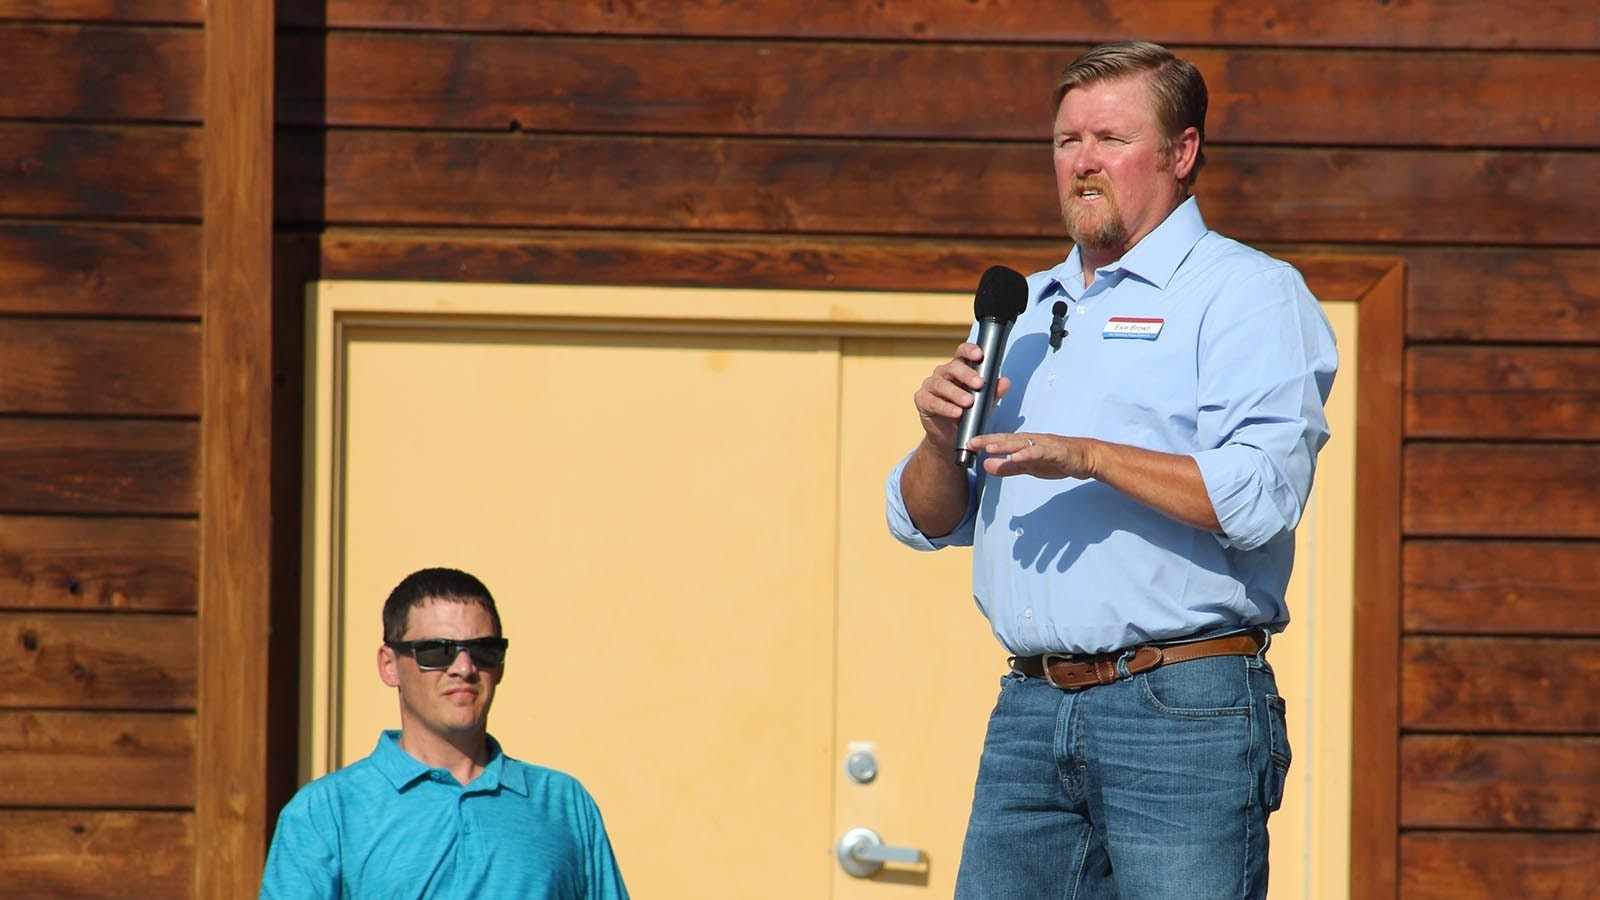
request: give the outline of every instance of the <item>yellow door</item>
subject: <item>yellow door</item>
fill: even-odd
[[[328,283],[319,288],[312,456],[306,775],[314,775],[369,753],[379,729],[397,725],[396,700],[375,678],[380,606],[389,588],[412,568],[451,564],[479,574],[496,593],[512,651],[489,726],[513,756],[575,773],[598,799],[632,893],[641,898],[800,900],[950,896],[985,721],[1005,660],[971,599],[968,551],[917,554],[894,543],[883,526],[882,478],[919,435],[908,401],[916,384],[964,332],[971,305],[966,298]],[[839,839],[863,829],[908,858],[865,877],[848,873],[837,858]]]

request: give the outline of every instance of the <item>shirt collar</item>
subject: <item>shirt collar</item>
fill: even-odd
[[[375,767],[391,784],[397,792],[402,792],[418,781],[428,777],[433,769],[405,752],[398,743],[401,734],[400,730],[384,730],[380,736],[372,757]],[[489,758],[483,772],[465,789],[475,791],[494,791],[502,786],[519,794],[528,795],[525,773],[518,767],[508,767],[500,745],[492,736],[486,736],[486,744]]]
[[[1142,239],[1122,258],[1102,267],[1099,271],[1107,274],[1118,271],[1135,276],[1161,289],[1165,289],[1182,262],[1208,230],[1198,207],[1197,199],[1192,196],[1186,199],[1151,232]],[[1049,277],[1058,287],[1052,290],[1047,287],[1042,296],[1049,296],[1058,290],[1076,299],[1084,292],[1081,248],[1075,244],[1066,260],[1049,271]]]

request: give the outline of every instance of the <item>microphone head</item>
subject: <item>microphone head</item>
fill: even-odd
[[[1068,310],[1068,305],[1065,301],[1057,300],[1052,307],[1052,316],[1059,318],[1065,316]]]
[[[1029,291],[1026,277],[1008,267],[996,265],[989,268],[983,273],[975,295],[974,304],[975,319],[982,320],[987,318],[1002,321],[1014,321],[1027,306]]]

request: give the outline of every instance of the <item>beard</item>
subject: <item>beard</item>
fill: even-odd
[[[1073,241],[1086,248],[1099,251],[1118,250],[1125,246],[1129,237],[1128,227],[1109,185],[1096,180],[1076,181],[1061,204],[1063,221]],[[1093,187],[1101,192],[1102,201],[1093,208],[1080,203],[1079,191],[1087,187]]]

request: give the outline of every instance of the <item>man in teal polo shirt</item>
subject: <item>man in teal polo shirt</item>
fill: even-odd
[[[460,570],[435,568],[409,574],[390,594],[383,609],[384,641],[377,654],[380,678],[399,693],[402,729],[383,732],[371,756],[305,785],[282,811],[269,853],[260,896],[268,898],[525,898],[529,900],[624,900],[628,897],[596,803],[579,782],[569,775],[509,758],[486,730],[487,716],[503,670],[507,644],[492,596],[480,580]]]

